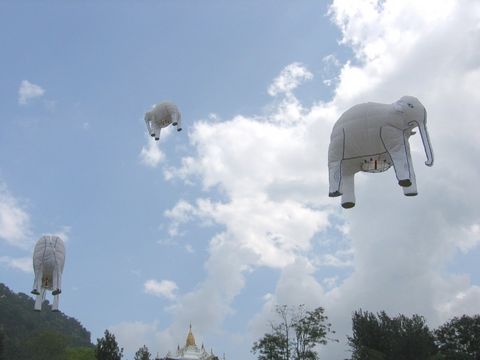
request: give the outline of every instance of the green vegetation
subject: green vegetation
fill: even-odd
[[[435,330],[436,341],[441,354],[443,355],[445,359],[460,360],[480,359],[480,315],[470,316],[463,315],[462,317],[455,317],[450,321]]]
[[[421,359],[430,360],[478,360],[480,356],[480,316],[476,315],[472,317],[464,315],[459,318],[454,318],[434,331],[429,329],[424,318],[418,315],[414,315],[410,318],[401,314],[391,319],[384,311],[376,314],[360,310],[354,313],[352,319],[352,337],[347,338],[352,351],[352,360],[417,360]]]
[[[105,330],[104,337],[97,339],[97,344],[95,348],[95,358],[98,360],[120,360],[123,356],[123,348],[120,349],[117,343],[114,335],[107,330]]]
[[[376,314],[360,309],[352,314],[352,336],[347,337],[351,353],[351,360],[480,360],[480,315],[456,317],[433,331],[429,329],[423,316],[415,315],[409,317],[402,314],[392,318],[383,311]],[[328,338],[328,333],[333,333],[322,308],[318,308],[313,311],[306,311],[302,305],[297,308],[288,307],[284,305],[276,307],[276,313],[280,320],[271,324],[272,331],[266,334],[253,344],[252,352],[258,355],[258,360],[316,360],[320,358],[317,352],[319,345],[324,345],[329,341],[338,341]]]
[[[265,335],[252,346],[252,353],[259,353],[258,360],[313,360],[318,359],[318,355],[315,349],[318,345],[325,345],[328,340],[333,340],[327,337],[329,333],[334,333],[331,329],[331,324],[326,322],[328,318],[324,314],[324,309],[320,307],[312,311],[306,311],[304,304],[295,308],[284,305],[276,307],[276,312],[279,318],[279,322],[273,323],[271,325],[272,332]]]
[[[425,320],[422,316],[414,315],[410,318],[403,315],[399,315],[393,318],[389,317],[385,312],[381,312],[376,315],[367,311],[358,310],[354,313],[352,319],[352,337],[348,337],[348,341],[352,351],[352,360],[375,359],[393,360],[422,359],[429,359],[437,353],[433,335],[426,324]]]
[[[353,360],[480,360],[480,315],[455,317],[435,330],[428,329],[425,318],[419,315],[408,317],[402,314],[392,318],[383,311],[375,314],[361,309],[352,314],[352,335],[347,338]],[[123,350],[117,342],[114,335],[106,330],[103,337],[97,340],[96,347],[90,342],[90,334],[77,320],[59,312],[51,312],[48,302],[43,303],[43,312],[33,312],[34,300],[26,294],[13,292],[0,282],[0,360],[122,360]],[[253,344],[252,352],[257,354],[259,360],[316,360],[320,358],[317,352],[319,346],[324,345],[329,341],[339,341],[328,337],[333,331],[323,308],[319,307],[308,312],[303,304],[297,307],[283,305],[276,307],[277,321],[270,322],[271,330]],[[134,360],[151,360],[149,349],[144,345],[135,354]]]
[[[90,341],[90,333],[81,325],[79,321],[60,312],[51,312],[47,301],[43,305],[44,310],[40,312],[33,311],[34,301],[30,296],[22,293],[15,294],[5,285],[0,283],[0,360],[66,360],[89,360],[94,358],[88,357],[89,351],[93,356],[93,346]]]
[[[147,346],[144,345],[144,346],[139,349],[135,354],[134,360],[151,360],[151,355],[149,351]]]
[[[76,347],[74,348],[67,348],[66,352],[66,356],[67,360],[95,360],[95,356],[94,349],[93,347]]]

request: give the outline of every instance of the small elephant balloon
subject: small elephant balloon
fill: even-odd
[[[45,299],[47,290],[51,291],[54,298],[52,306],[52,311],[58,311],[59,299],[59,295],[61,292],[61,281],[65,260],[65,248],[64,243],[60,237],[53,235],[45,235],[38,240],[35,246],[33,254],[33,265],[35,276],[32,293],[36,296],[34,308],[37,311],[41,311],[42,303]]]
[[[181,115],[179,110],[176,105],[172,102],[168,101],[164,101],[154,106],[152,110],[146,112],[145,117],[145,121],[147,129],[150,135],[158,141],[160,136],[161,129],[166,127],[170,125],[170,124],[177,127],[177,131],[182,131],[181,120]]]
[[[334,125],[331,136],[328,155],[329,177],[329,197],[342,196],[341,203],[343,208],[350,208],[355,207],[354,176],[358,171],[371,172],[382,172],[387,170],[393,165],[398,182],[407,197],[417,195],[416,179],[413,167],[408,139],[414,134],[413,129],[418,126],[424,147],[427,159],[425,163],[428,167],[433,165],[433,153],[426,125],[427,114],[425,108],[417,98],[410,96],[405,96],[392,104],[386,104],[370,102],[356,105],[344,112]]]

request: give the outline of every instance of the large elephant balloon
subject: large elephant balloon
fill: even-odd
[[[64,267],[65,257],[65,247],[61,238],[54,235],[47,235],[41,237],[37,242],[34,249],[33,258],[33,264],[35,277],[32,294],[36,295],[34,310],[40,311],[46,294],[46,290],[51,290],[54,297],[52,307],[52,311],[58,311],[59,299],[59,295],[61,292],[61,279]]]
[[[145,121],[149,134],[157,140],[159,140],[161,129],[170,125],[171,124],[177,127],[177,131],[182,131],[181,122],[181,116],[180,112],[177,107],[174,103],[168,101],[164,101],[154,106],[151,111],[146,112],[145,117]]]
[[[369,172],[383,172],[393,165],[398,182],[407,197],[417,195],[416,181],[410,151],[408,139],[414,134],[413,129],[418,126],[427,158],[425,165],[433,166],[433,153],[426,127],[427,114],[425,108],[417,98],[410,96],[405,96],[392,104],[386,104],[370,102],[356,105],[344,112],[335,124],[332,131],[328,155],[329,175],[329,197],[343,196],[341,202],[344,208],[355,207],[354,181],[354,174],[360,171]]]

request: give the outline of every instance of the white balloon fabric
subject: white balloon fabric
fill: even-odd
[[[412,135],[416,133],[412,131],[415,127],[419,128],[427,159],[425,163],[428,167],[433,165],[433,153],[428,133],[426,127],[426,110],[417,98],[410,96],[405,96],[391,105],[371,102],[356,105],[344,112],[334,125],[331,136],[328,155],[329,177],[329,197],[341,196],[342,207],[349,208],[355,207],[354,176],[358,171],[371,172],[382,172],[387,170],[393,165],[398,182],[406,196],[417,196],[417,188],[408,139]]]
[[[47,235],[41,237],[36,243],[33,254],[33,265],[35,276],[32,293],[36,295],[35,305],[34,310],[41,311],[42,304],[45,299],[47,290],[52,291],[54,299],[52,306],[52,311],[58,311],[59,299],[59,295],[61,292],[61,279],[64,267],[65,257],[65,248],[63,240],[59,237],[54,235]]]
[[[160,136],[161,129],[166,127],[171,124],[177,127],[177,131],[182,131],[181,122],[181,115],[176,105],[169,101],[164,101],[156,105],[155,105],[151,111],[146,112],[145,117],[145,121],[149,134],[153,137],[158,141]]]

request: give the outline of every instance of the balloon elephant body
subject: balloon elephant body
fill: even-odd
[[[33,264],[35,276],[32,293],[36,295],[35,305],[34,309],[40,312],[47,290],[51,291],[54,298],[52,306],[52,311],[58,311],[59,299],[59,295],[61,292],[61,279],[63,271],[65,259],[65,249],[63,241],[60,237],[53,235],[47,235],[41,237],[37,242],[34,249],[33,258]]]
[[[416,181],[408,141],[409,137],[414,134],[413,128],[418,127],[427,157],[425,164],[429,166],[433,166],[433,154],[426,126],[426,110],[417,98],[410,96],[405,96],[393,104],[365,103],[354,106],[341,115],[332,131],[328,155],[329,173],[329,197],[342,196],[342,206],[349,209],[355,205],[354,182],[354,174],[359,171],[370,172],[380,172],[385,171],[393,165],[398,182],[407,197],[417,195]]]
[[[181,122],[181,115],[176,105],[171,102],[166,101],[155,105],[153,109],[145,114],[145,121],[149,134],[157,140],[159,140],[161,129],[166,127],[171,124],[177,127],[177,131],[182,131]]]

